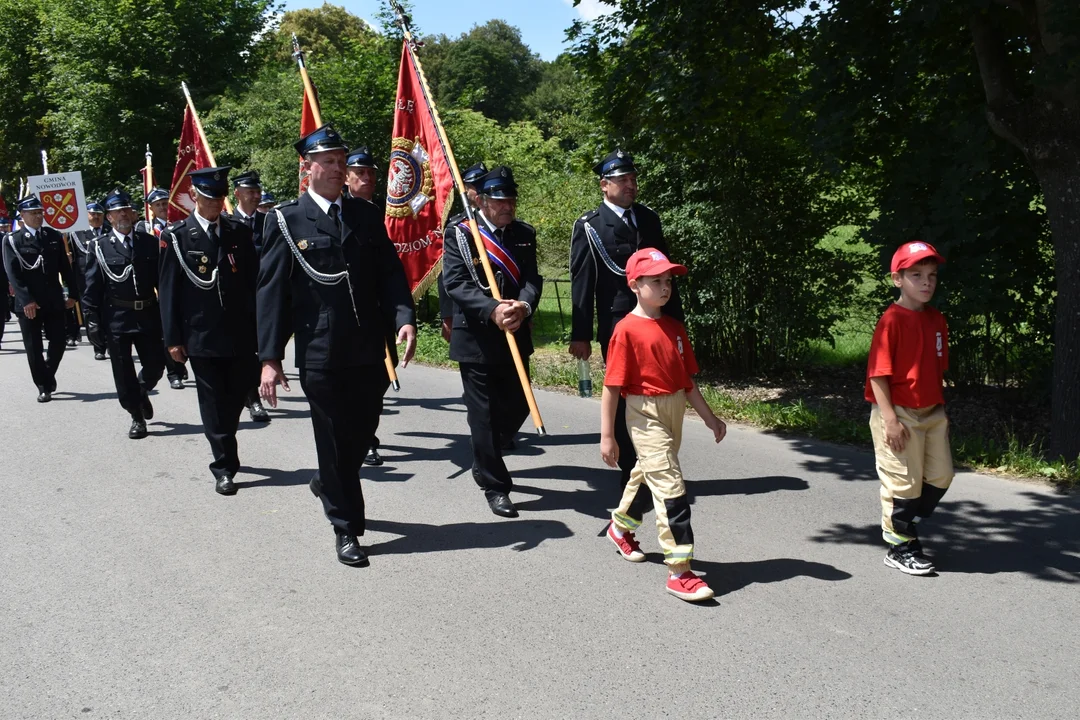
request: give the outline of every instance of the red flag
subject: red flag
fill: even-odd
[[[180,141],[178,145],[178,154],[171,185],[168,210],[168,219],[170,223],[183,220],[194,210],[194,204],[189,195],[190,181],[186,173],[211,166],[209,154],[201,141],[190,107],[186,107]]]
[[[145,199],[154,186],[154,181],[152,169],[144,166],[139,172],[143,180],[144,212],[144,218],[148,224],[151,219],[151,211],[148,203],[145,203]],[[148,174],[148,168],[150,171]]]
[[[417,71],[407,47],[403,44],[396,104],[395,104],[391,152],[388,164],[388,180],[385,224],[390,238],[395,244],[414,295],[424,291],[435,277],[435,272],[442,255],[442,230],[448,218],[453,190],[453,177],[437,133],[431,110],[425,98]]]
[[[301,121],[300,130],[300,137],[302,138],[315,130],[319,127],[316,122],[314,109],[312,104],[312,100],[305,91],[303,96]],[[309,183],[308,173],[304,169],[303,165],[304,161],[303,157],[299,157],[299,194],[303,194],[307,190]]]
[[[0,217],[6,218],[9,217],[7,207],[3,197],[0,194]]]

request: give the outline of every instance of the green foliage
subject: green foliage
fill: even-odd
[[[339,6],[324,2],[321,7],[314,9],[299,9],[285,13],[276,32],[269,41],[273,49],[272,59],[280,63],[291,63],[293,50],[291,39],[292,34],[296,35],[303,51],[310,62],[317,64],[331,56],[347,54],[351,44],[376,41],[378,37],[375,31],[363,20]]]
[[[36,41],[41,11],[40,4],[35,0],[0,0],[0,35],[4,40],[0,45],[0,88],[3,88],[4,100],[0,104],[0,178],[8,189],[9,199],[13,199],[18,187],[18,178],[39,173],[41,169],[39,149],[45,145],[44,118],[50,106],[43,85],[45,74],[44,59],[41,44]]]
[[[541,77],[541,60],[522,42],[520,31],[501,20],[493,20],[475,27],[454,40],[444,35],[424,38],[423,63],[436,100],[443,106],[472,109],[503,124],[524,118],[524,99],[536,89]]]

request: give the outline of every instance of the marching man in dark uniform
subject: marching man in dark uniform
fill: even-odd
[[[2,344],[6,323],[10,318],[9,291],[9,284],[5,267],[2,256],[3,254],[3,243],[7,234],[11,231],[11,220],[6,214],[0,213],[0,344]]]
[[[669,252],[658,215],[649,208],[635,201],[638,193],[637,172],[631,154],[616,149],[593,167],[599,178],[603,201],[597,209],[587,212],[575,222],[571,242],[570,264],[572,293],[572,326],[569,353],[579,360],[589,360],[595,318],[602,357],[606,359],[608,346],[614,326],[636,306],[637,300],[626,281],[625,264],[633,253],[642,248],[655,248],[668,256]],[[625,421],[625,399],[620,398],[616,413],[615,436],[619,449],[618,465],[621,471],[621,486],[625,488],[637,458]],[[638,521],[652,505],[651,493],[642,485],[628,513]],[[677,288],[673,286],[671,299],[662,311],[680,321],[684,320]]]
[[[145,201],[150,210],[151,218],[149,222],[141,218],[135,225],[135,230],[159,238],[168,225],[167,216],[169,201],[169,192],[163,188],[155,187],[150,190],[145,197]],[[178,362],[169,355],[166,349],[165,356],[165,368],[170,387],[177,390],[186,388],[184,383],[189,377],[185,362]]]
[[[249,227],[242,221],[221,213],[228,190],[228,167],[202,169],[189,173],[195,209],[186,220],[169,226],[161,236],[159,296],[165,344],[176,363],[190,358],[195,377],[201,417],[214,459],[210,466],[219,495],[236,494],[234,478],[240,467],[236,436],[239,418],[251,387],[256,386],[260,370],[257,355],[255,296],[258,262]]]
[[[462,173],[462,180],[466,190],[466,200],[475,213],[479,211],[478,198],[481,178],[489,171],[482,160],[468,168]],[[437,289],[441,322],[441,334],[444,340],[449,343],[451,337],[454,308],[453,302],[445,291],[444,276],[440,273],[437,280]],[[447,223],[447,228],[454,228],[467,219],[467,212],[463,211],[451,217]]]
[[[261,178],[257,170],[252,170],[236,175],[233,180],[233,187],[236,206],[232,218],[250,229],[256,262],[262,249],[262,236],[266,214],[258,209],[262,194]],[[263,406],[259,394],[259,373],[257,369],[253,379],[253,384],[246,398],[245,403],[252,421],[264,423],[270,422],[271,418]]]
[[[92,250],[92,243],[110,229],[106,227],[103,205],[95,201],[87,203],[87,216],[91,229],[75,232],[69,235],[71,252],[73,257],[74,280],[76,284],[76,291],[73,297],[81,301],[85,291],[85,272],[88,255]],[[94,340],[90,338],[88,332],[88,338],[94,346],[95,360],[105,360],[106,346],[94,344]],[[82,326],[86,327],[87,321],[84,313]]]
[[[542,282],[536,262],[536,235],[533,227],[515,218],[517,187],[510,169],[500,165],[482,177],[479,197],[480,211],[476,217],[503,300],[495,301],[486,282],[471,232],[464,226],[448,227],[444,234],[444,288],[455,305],[449,357],[459,363],[473,451],[472,476],[483,490],[492,512],[503,517],[517,517],[517,511],[508,496],[513,484],[501,452],[530,413],[504,331],[514,332],[526,369],[533,349],[529,319],[541,298]]]
[[[8,280],[15,293],[15,308],[33,380],[39,391],[38,402],[49,402],[56,389],[55,375],[65,351],[65,332],[66,310],[74,307],[74,298],[65,299],[59,277],[69,289],[76,286],[60,232],[45,225],[43,207],[37,196],[31,195],[19,200],[17,205],[21,220],[20,229],[3,237],[3,260]],[[43,331],[48,341],[47,360],[44,354]]]
[[[275,196],[270,192],[264,190],[261,195],[260,201],[257,209],[265,214],[269,212],[277,203]]]
[[[133,419],[127,436],[135,440],[147,436],[146,420],[153,419],[154,410],[148,396],[164,373],[164,344],[157,298],[159,243],[153,236],[134,229],[136,216],[130,195],[118,189],[109,193],[104,203],[112,231],[93,243],[86,265],[86,286],[83,302],[84,313],[88,316],[88,333],[95,344],[102,341],[107,345],[119,402]],[[132,355],[132,346],[137,350],[142,367],[137,376]]]
[[[384,343],[393,330],[399,342],[406,342],[403,365],[412,359],[416,342],[415,311],[403,266],[385,230],[383,213],[369,203],[341,196],[347,149],[339,135],[327,124],[300,140],[295,146],[310,174],[310,187],[299,199],[282,204],[267,215],[257,291],[259,354],[262,364],[261,394],[275,408],[277,384],[289,389],[281,364],[291,332],[295,334],[295,357],[303,389],[309,401],[319,467],[310,484],[335,530],[338,561],[360,567],[369,563],[356,537],[365,531],[365,506],[359,476],[363,458],[377,429],[385,391],[390,386],[384,360]]]

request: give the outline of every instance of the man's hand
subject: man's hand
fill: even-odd
[[[401,345],[402,341],[406,343],[405,351],[402,357],[402,368],[407,367],[409,363],[413,358],[415,353],[417,329],[414,325],[404,325],[399,329],[397,337],[397,345]]]
[[[610,467],[614,468],[618,466],[619,454],[619,448],[613,434],[611,435],[602,435],[601,440],[601,456],[603,461]]]
[[[31,302],[23,307],[23,312],[25,317],[29,320],[35,319],[39,305],[35,302]]]
[[[569,353],[578,360],[588,360],[591,355],[591,342],[585,341],[572,341],[569,346]]]
[[[66,309],[70,309],[75,307],[76,301],[72,298],[68,297],[67,299],[66,297],[65,305]]]
[[[726,436],[726,424],[714,415],[710,417],[703,418],[708,428],[713,431],[715,442],[718,443],[722,441]]]
[[[270,360],[263,363],[259,392],[261,397],[273,408],[277,408],[277,386],[280,384],[286,392],[290,392],[291,390],[282,368],[281,362],[277,360]]]
[[[185,363],[187,359],[186,350],[185,346],[170,346],[168,349],[169,354],[174,361],[181,364]]]
[[[490,316],[491,321],[501,330],[509,332],[514,332],[519,328],[526,317],[527,310],[525,304],[519,301],[504,299],[494,308]]]
[[[452,317],[442,318],[441,329],[441,334],[444,340],[449,343],[452,335]]]
[[[895,453],[899,453],[903,452],[910,434],[907,428],[895,417],[885,420],[885,441],[887,446]]]

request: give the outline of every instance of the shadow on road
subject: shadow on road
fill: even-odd
[[[768,433],[781,435],[790,449],[812,458],[800,461],[800,466],[808,472],[827,474],[846,481],[877,481],[874,456],[871,451],[827,443],[808,438],[793,437],[783,433]]]
[[[620,497],[619,472],[611,470],[599,470],[585,467],[559,465],[540,468],[526,468],[513,473],[515,479],[526,478],[580,481],[587,484],[589,488],[568,490],[530,487],[516,482],[514,490],[540,496],[535,499],[514,502],[520,510],[538,512],[569,509],[599,519],[609,519],[611,509],[617,506]],[[687,483],[692,505],[695,498],[730,495],[753,495],[785,490],[796,491],[809,489],[808,483],[800,478],[784,476],[765,476],[767,477],[699,480]]]
[[[978,574],[1021,573],[1039,580],[1080,584],[1080,497],[1030,493],[1022,493],[1035,504],[1034,508],[996,509],[974,500],[950,501],[947,495],[933,517],[921,523],[921,539],[942,573],[971,573]],[[812,538],[814,542],[869,545],[884,548],[878,524],[863,525],[836,524]]]
[[[52,395],[54,401],[76,401],[90,403],[105,400],[117,401],[117,396],[116,392],[93,393],[83,393],[60,390]]]
[[[234,483],[239,489],[259,487],[279,487],[286,486],[307,485],[315,473],[315,469],[308,469],[304,468],[293,470],[286,470],[270,468],[262,468],[242,466],[240,472],[246,474],[262,475],[262,478],[251,480],[238,480]]]
[[[695,572],[705,573],[708,582],[718,597],[736,592],[752,584],[767,584],[787,581],[800,577],[808,577],[824,581],[839,581],[851,578],[851,574],[827,564],[790,558],[775,558],[761,561],[725,563],[694,560],[693,567]]]
[[[416,407],[426,410],[456,413],[462,413],[466,412],[462,397],[429,398],[401,397],[388,394],[384,401],[384,414],[396,414],[400,411],[395,408]]]
[[[369,553],[375,555],[406,554],[509,547],[516,551],[526,551],[537,547],[546,540],[568,538],[573,536],[572,531],[562,522],[547,520],[498,521],[487,523],[462,522],[445,525],[431,525],[380,520],[368,520],[367,531],[395,534],[401,537],[372,545],[368,549]]]

